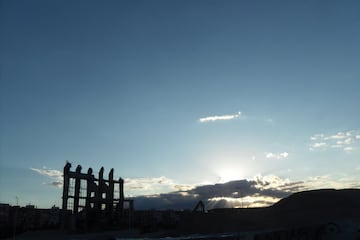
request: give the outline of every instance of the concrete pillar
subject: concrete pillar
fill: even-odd
[[[119,178],[119,204],[121,213],[123,212],[124,204],[124,190],[123,186],[124,184],[124,180],[121,178]]]
[[[91,208],[91,204],[92,200],[91,197],[91,192],[95,191],[94,190],[94,186],[93,188],[94,182],[94,176],[92,174],[93,171],[92,168],[89,168],[87,172],[87,185],[86,202],[86,209],[90,209]]]
[[[101,206],[103,202],[103,198],[102,197],[104,181],[103,177],[104,169],[102,166],[99,172],[98,185],[98,186],[97,190],[95,194],[96,200],[96,209],[99,211],[101,211]]]
[[[63,189],[62,208],[62,220],[61,224],[63,229],[66,228],[67,212],[68,203],[69,185],[69,174],[71,166],[72,165],[68,162],[67,162],[63,170]]]
[[[114,182],[113,177],[114,169],[112,168],[109,173],[108,178],[109,185],[108,186],[106,198],[107,206],[107,211],[110,216],[113,210],[114,194]]]
[[[75,186],[74,191],[75,189],[74,196],[74,200],[73,213],[76,214],[79,212],[79,203],[80,189],[81,177],[80,179],[81,169],[82,169],[81,165],[78,165],[76,169],[75,182]]]

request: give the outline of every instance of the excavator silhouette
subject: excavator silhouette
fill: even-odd
[[[200,200],[197,204],[193,210],[193,212],[198,212],[205,213],[205,206],[202,200]]]

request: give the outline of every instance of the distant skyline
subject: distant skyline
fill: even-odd
[[[116,177],[125,178],[125,195],[138,198],[141,206],[177,207],[187,200],[190,206],[194,199],[202,198],[215,206],[220,202],[235,207],[244,202],[249,206],[267,205],[292,192],[307,189],[360,187],[360,14],[360,1],[222,1],[218,0],[196,1],[49,1],[1,0],[0,8],[0,202],[15,204],[18,198],[20,205],[32,204],[42,207],[61,206],[62,169],[67,160],[86,169],[92,167],[96,173],[103,165],[106,173],[114,167]]]

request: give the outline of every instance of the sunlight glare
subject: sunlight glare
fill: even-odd
[[[226,167],[224,168],[219,168],[216,172],[219,178],[218,182],[221,183],[225,183],[230,181],[239,180],[243,179],[242,172],[237,168],[232,168]]]

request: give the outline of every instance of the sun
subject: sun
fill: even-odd
[[[225,183],[230,181],[239,180],[243,179],[243,173],[238,168],[234,168],[226,167],[224,168],[219,168],[216,170],[216,174],[217,174],[219,179],[218,182],[221,183]]]
[[[242,180],[247,178],[253,174],[254,170],[254,162],[253,158],[254,154],[252,153],[238,151],[235,147],[229,146],[226,147],[218,146],[217,149],[205,153],[200,157],[206,160],[206,165],[208,169],[212,179],[215,179],[215,183],[225,183],[231,181],[238,180]],[[252,159],[251,161],[248,159]]]

